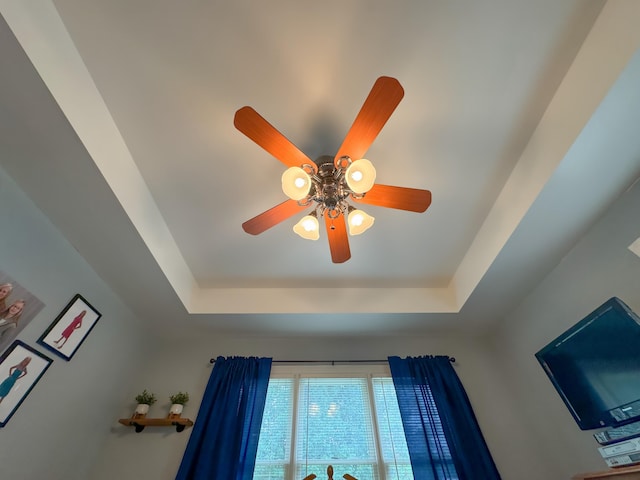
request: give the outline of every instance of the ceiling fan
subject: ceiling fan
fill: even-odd
[[[375,183],[375,167],[363,157],[403,97],[405,92],[397,79],[383,76],[377,79],[338,151],[334,157],[323,156],[313,161],[248,105],[237,111],[234,118],[235,127],[253,141],[288,167],[282,177],[282,188],[289,199],[243,223],[242,228],[249,234],[257,235],[285,220],[306,210],[313,209],[294,226],[294,232],[306,239],[316,240],[319,236],[319,216],[324,218],[333,263],[343,263],[351,257],[345,218],[351,235],[361,234],[373,224],[373,217],[354,207],[351,202],[422,213],[431,205],[431,191],[425,190],[385,185]]]

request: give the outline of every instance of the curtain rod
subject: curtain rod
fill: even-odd
[[[319,363],[335,365],[337,363],[365,363],[369,364],[380,363],[388,363],[387,358],[382,360],[272,360],[272,363],[281,363],[296,364]],[[448,357],[451,363],[455,363],[456,360],[455,357]],[[216,358],[211,358],[209,362],[214,365]]]

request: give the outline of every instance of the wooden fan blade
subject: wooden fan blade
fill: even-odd
[[[272,227],[298,213],[309,208],[309,206],[300,206],[297,201],[289,199],[282,203],[273,207],[270,209],[243,223],[242,227],[244,231],[250,234],[255,235],[262,233]]]
[[[432,196],[430,190],[425,190],[385,185],[376,184],[367,192],[362,199],[352,199],[355,201],[366,204],[415,212],[422,213],[431,205]]]
[[[252,108],[245,106],[237,111],[234,117],[234,124],[237,129],[269,153],[288,167],[299,167],[304,164],[309,164],[316,172],[317,168],[314,162]]]
[[[342,263],[348,260],[351,256],[350,251],[344,215],[341,212],[338,217],[334,219],[332,219],[325,213],[324,217],[332,259],[333,263]]]
[[[383,76],[377,79],[369,94],[337,153],[334,160],[336,164],[342,156],[348,156],[355,160],[362,158],[404,96],[404,91],[397,79]]]

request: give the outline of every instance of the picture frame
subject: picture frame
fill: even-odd
[[[44,303],[37,297],[14,278],[2,270],[0,270],[0,353],[13,343],[19,334],[39,313],[44,307]]]
[[[0,427],[4,427],[52,363],[52,359],[19,340],[15,340],[11,346],[0,356]]]
[[[83,296],[77,293],[38,340],[39,344],[68,361],[70,360],[95,326],[101,315]]]

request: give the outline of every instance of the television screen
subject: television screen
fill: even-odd
[[[586,430],[610,426],[618,426],[640,420],[640,318],[619,298],[613,297],[538,352],[536,357],[545,371],[581,429]]]

